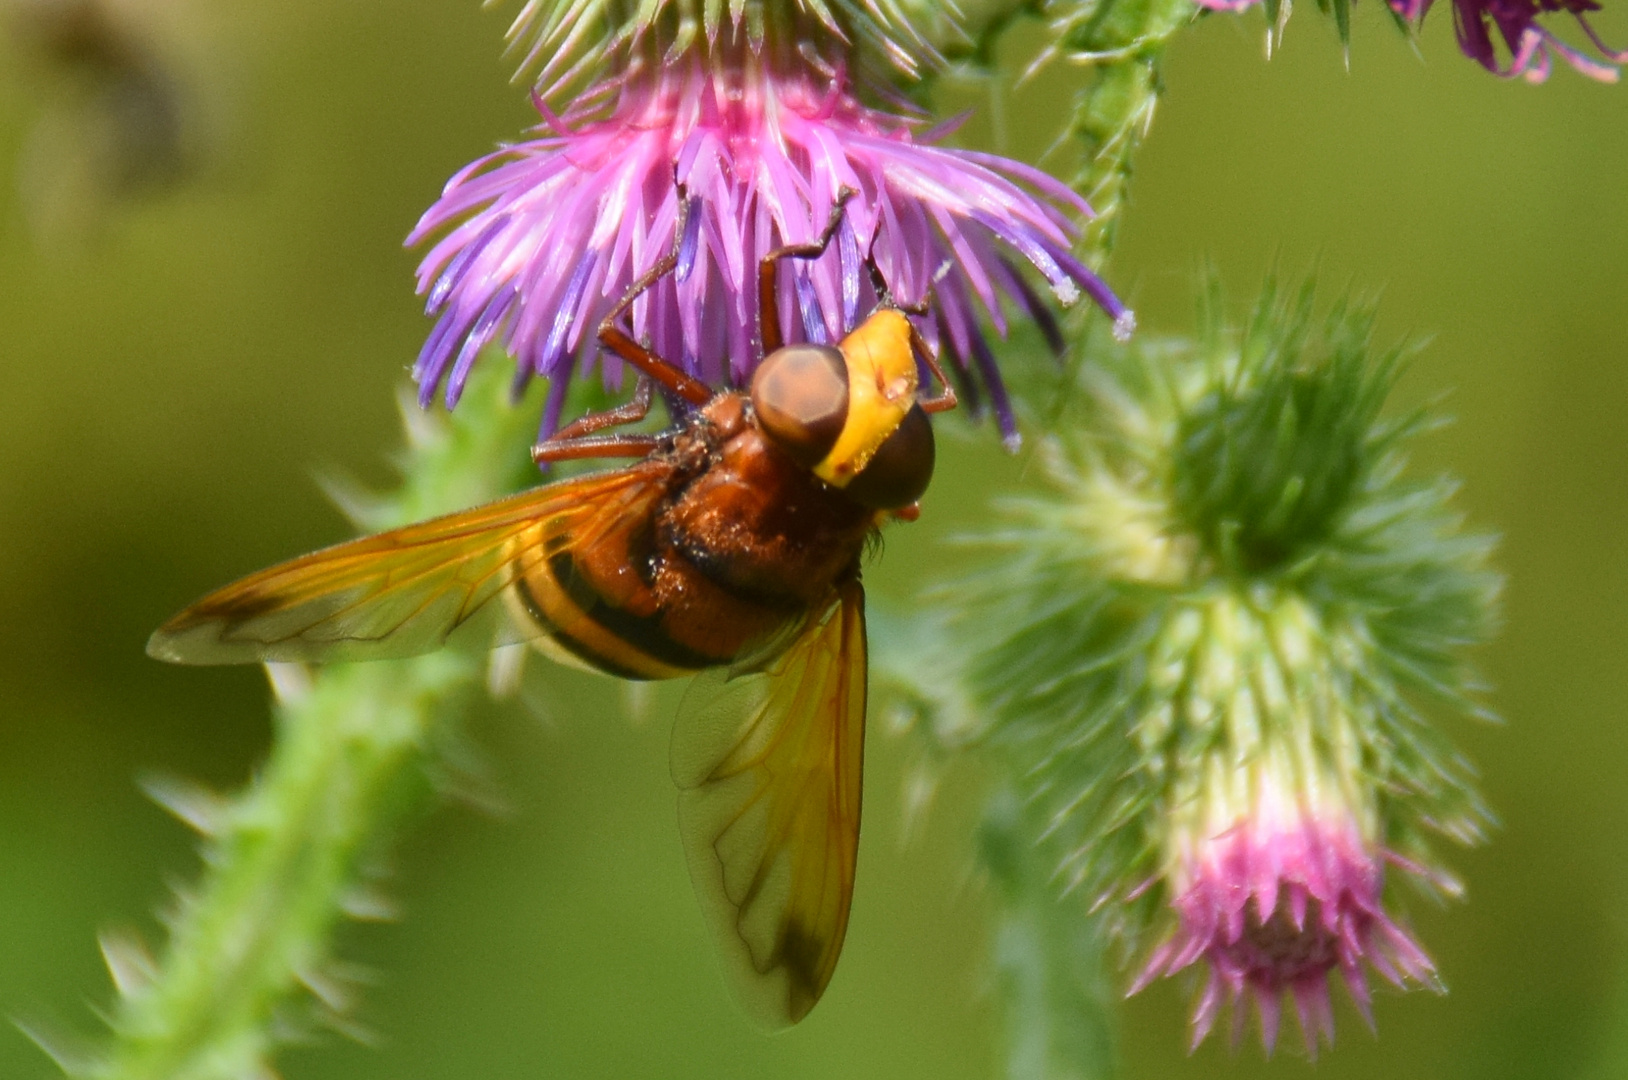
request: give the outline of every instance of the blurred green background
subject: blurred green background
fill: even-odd
[[[198,871],[191,836],[138,793],[136,777],[161,771],[229,788],[249,777],[268,746],[267,691],[258,671],[171,669],[143,657],[145,634],[178,606],[231,577],[346,534],[312,477],[333,470],[382,483],[397,436],[396,393],[426,331],[400,240],[452,171],[530,121],[498,50],[504,18],[462,0],[216,4],[195,0],[125,0],[115,5],[177,81],[180,185],[110,196],[85,124],[106,123],[86,87],[44,64],[37,41],[0,40],[0,926],[0,1013],[86,1033],[109,993],[95,935],[119,927],[162,939],[153,911]],[[1329,24],[1304,4],[1274,60],[1263,61],[1261,17],[1213,18],[1178,39],[1111,277],[1153,330],[1187,328],[1196,265],[1212,257],[1241,303],[1274,261],[1292,272],[1319,260],[1329,286],[1384,287],[1382,335],[1434,335],[1403,389],[1415,402],[1445,393],[1458,423],[1423,443],[1416,463],[1464,477],[1463,510],[1503,536],[1507,629],[1482,658],[1507,725],[1458,729],[1503,824],[1488,848],[1447,853],[1468,884],[1468,903],[1409,912],[1451,989],[1446,996],[1381,994],[1374,1040],[1342,1000],[1340,1046],[1316,1066],[1322,1077],[1606,1077],[1628,1075],[1628,461],[1628,94],[1560,71],[1546,87],[1500,83],[1456,54],[1447,10],[1435,12],[1417,57],[1373,2],[1358,11],[1349,73]],[[614,684],[563,673],[527,706],[473,718],[474,739],[506,809],[445,808],[401,848],[393,889],[404,919],[347,931],[341,953],[376,972],[359,1017],[380,1035],[373,1049],[335,1038],[283,1057],[288,1078],[710,1077],[992,1078],[998,1069],[984,890],[969,853],[980,788],[975,765],[953,769],[930,817],[906,840],[899,799],[908,748],[874,726],[859,887],[844,961],[822,1007],[790,1034],[764,1039],[738,1015],[721,983],[682,867],[666,763],[667,690],[631,725]],[[1127,1077],[1302,1075],[1305,1061],[1217,1041],[1186,1057],[1184,990],[1164,984],[1121,1007]],[[987,434],[949,447],[921,525],[896,530],[870,581],[904,598],[942,536],[1023,470]],[[961,137],[1034,159],[1075,73],[1055,67],[1030,87],[958,85],[945,98],[982,110]],[[46,1078],[55,1069],[20,1033],[0,1026],[0,1076]],[[1628,43],[1628,12],[1610,0],[1601,33]]]

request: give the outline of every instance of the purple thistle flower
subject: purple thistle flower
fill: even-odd
[[[1204,960],[1209,970],[1192,1015],[1192,1049],[1205,1040],[1226,1004],[1231,1010],[1234,1042],[1241,1035],[1250,999],[1255,1004],[1267,1053],[1275,1047],[1285,997],[1292,1001],[1308,1054],[1315,1058],[1320,1040],[1332,1044],[1334,1030],[1328,976],[1338,972],[1369,1026],[1373,1026],[1365,964],[1400,989],[1410,981],[1439,989],[1433,964],[1407,932],[1385,912],[1382,901],[1385,863],[1424,871],[1378,847],[1346,803],[1323,783],[1301,790],[1274,782],[1271,770],[1248,770],[1257,790],[1248,813],[1228,817],[1229,800],[1213,799],[1201,822],[1178,832],[1166,881],[1178,927],[1151,953],[1129,993],[1136,993],[1155,980]]]
[[[1621,74],[1618,65],[1628,63],[1628,50],[1613,50],[1606,46],[1589,23],[1586,15],[1601,8],[1594,0],[1453,0],[1457,35],[1462,51],[1492,72],[1506,78],[1519,77],[1535,84],[1547,80],[1555,54],[1583,75],[1604,82],[1616,82]],[[1597,58],[1559,39],[1554,33],[1537,22],[1540,15],[1559,11],[1570,12],[1603,59]],[[1500,65],[1493,36],[1495,30],[1512,57],[1507,67]],[[1422,10],[1427,9],[1431,0],[1414,0]]]
[[[678,271],[646,294],[632,309],[633,332],[692,375],[714,385],[743,385],[758,356],[756,283],[757,260],[773,247],[817,238],[843,188],[855,190],[832,250],[819,260],[790,266],[781,315],[793,339],[835,341],[876,302],[863,262],[868,252],[901,302],[932,296],[933,311],[922,327],[974,404],[986,393],[1009,443],[1017,438],[1012,409],[979,322],[984,316],[1004,335],[1008,302],[1049,327],[1050,316],[1015,264],[1026,261],[1065,305],[1086,291],[1128,335],[1134,318],[1101,280],[1070,252],[1077,216],[1090,209],[1065,186],[1038,170],[997,156],[937,146],[916,117],[865,106],[856,99],[840,65],[821,65],[804,49],[784,56],[771,41],[756,48],[725,27],[718,41],[674,56],[636,50],[627,69],[598,83],[560,117],[538,102],[544,120],[536,137],[484,157],[455,175],[407,240],[410,245],[442,233],[418,269],[419,289],[438,322],[414,366],[423,405],[444,385],[447,405],[454,406],[482,346],[497,343],[517,359],[519,384],[538,374],[552,379],[542,434],[557,428],[572,368],[587,376],[597,361],[607,384],[620,385],[621,361],[598,353],[597,323],[634,278],[671,246],[681,196],[693,201]]]
[[[1605,44],[1588,21],[1588,14],[1602,9],[1595,0],[1453,0],[1456,33],[1462,52],[1501,78],[1519,77],[1536,84],[1548,79],[1555,54],[1583,75],[1604,82],[1616,82],[1620,76],[1620,65],[1628,63],[1628,50],[1614,50]],[[1573,15],[1598,56],[1566,43],[1538,22],[1540,16],[1562,11]],[[1420,24],[1435,0],[1388,0],[1394,11],[1406,21]],[[1256,0],[1196,0],[1202,6],[1212,10],[1238,13],[1260,2]],[[1494,32],[1511,57],[1507,65],[1500,64]]]

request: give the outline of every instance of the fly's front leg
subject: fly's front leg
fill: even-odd
[[[602,347],[621,357],[641,372],[692,405],[705,405],[714,393],[707,385],[694,378],[637,341],[617,324],[639,296],[676,269],[681,251],[687,237],[692,213],[689,200],[681,188],[678,217],[672,248],[635,281],[599,324],[598,339]]]
[[[601,347],[625,360],[641,374],[632,400],[619,407],[583,417],[534,447],[531,455],[538,466],[561,460],[603,457],[645,457],[657,447],[658,437],[645,434],[595,435],[606,428],[640,421],[648,414],[656,383],[694,407],[704,405],[713,398],[713,390],[637,341],[618,325],[640,295],[676,269],[685,240],[690,239],[691,203],[680,186],[679,206],[672,248],[639,276],[600,322],[597,335]]]
[[[911,315],[924,316],[930,312],[930,301],[924,297],[912,303],[903,302],[895,296],[884,277],[872,254],[866,254],[865,265],[878,299],[878,306],[896,309]]]
[[[910,327],[912,349],[938,382],[942,392],[934,397],[919,400],[923,411],[930,414],[952,410],[958,406],[958,398],[937,358],[917,327],[913,322]]]
[[[778,263],[781,258],[816,259],[825,253],[840,226],[846,204],[857,193],[852,189],[844,187],[838,192],[825,228],[816,242],[784,246],[770,251],[760,260],[759,273],[760,338],[764,356],[784,345],[784,336],[779,317],[778,292]]]
[[[948,411],[958,406],[958,398],[935,354],[926,341],[916,324],[912,322],[909,327],[912,351],[939,383],[942,391],[935,397],[920,399],[919,403],[925,412],[934,413]],[[893,295],[873,257],[867,254],[866,266],[880,305],[919,317],[928,315],[931,309],[929,300],[925,297],[912,303],[901,302]]]

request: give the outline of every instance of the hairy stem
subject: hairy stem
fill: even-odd
[[[1103,942],[1096,925],[1076,899],[1057,899],[1050,858],[1032,840],[1044,827],[1031,819],[1036,811],[1009,788],[1002,787],[991,800],[982,828],[980,853],[1001,901],[993,939],[994,962],[1004,1000],[1005,1074],[1011,1080],[1103,1077],[1113,1072],[1112,988],[1102,969]]]
[[[1161,66],[1165,48],[1176,32],[1191,22],[1195,9],[1191,0],[1095,0],[1078,4],[1063,19],[1059,51],[1090,69],[1087,84],[1077,96],[1069,130],[1081,145],[1085,160],[1071,183],[1090,203],[1097,214],[1084,229],[1083,245],[1088,261],[1099,267],[1111,254],[1128,195],[1134,155],[1149,131],[1162,87]]]
[[[272,675],[279,692],[274,743],[267,764],[244,792],[224,801],[170,790],[159,798],[207,836],[203,880],[177,904],[167,945],[156,965],[126,946],[104,945],[120,994],[112,1013],[113,1043],[98,1060],[78,1071],[97,1080],[241,1080],[272,1075],[269,1061],[281,1034],[320,1024],[347,1031],[350,987],[331,955],[331,935],[344,918],[380,918],[388,908],[369,891],[401,826],[434,802],[437,747],[447,736],[455,700],[479,679],[480,665],[470,658],[444,652],[414,660],[328,667],[308,676],[301,668],[279,667]],[[391,497],[351,508],[366,527],[377,528],[471,505],[511,489],[523,473],[525,432],[532,410],[506,408],[501,377],[491,376],[475,389],[451,426],[408,414],[409,450],[402,488]]]
[[[208,869],[195,897],[185,899],[155,981],[122,997],[114,1023],[117,1042],[98,1075],[121,1080],[208,1080],[262,1075],[273,1046],[272,1028],[287,1004],[309,992],[316,998],[318,1019],[344,1026],[346,987],[329,969],[328,940],[335,925],[348,913],[366,916],[381,908],[363,891],[368,870],[403,817],[425,803],[431,790],[426,769],[443,700],[468,682],[472,664],[460,658],[438,656],[415,662],[338,667],[320,674],[309,688],[285,694],[277,716],[275,749],[261,777],[220,812],[207,855]]]

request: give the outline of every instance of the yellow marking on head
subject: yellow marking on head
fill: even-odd
[[[877,311],[838,344],[847,366],[849,391],[847,420],[829,454],[813,468],[814,474],[837,488],[845,487],[869,462],[878,449],[898,427],[915,402],[918,380],[916,361],[911,345],[910,325],[904,313],[886,308]]]

